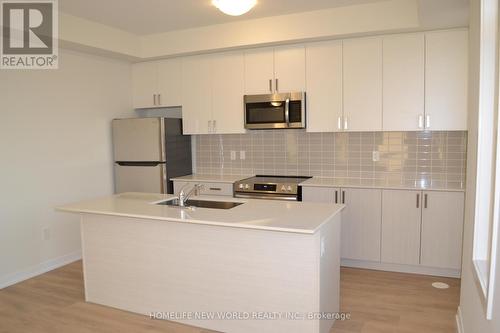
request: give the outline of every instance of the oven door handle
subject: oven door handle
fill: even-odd
[[[234,193],[233,197],[237,198],[258,199],[279,200],[294,201],[298,201],[298,200],[297,196],[276,195],[273,196],[271,193],[271,195],[259,194],[250,194]]]
[[[289,127],[290,127],[289,107],[290,103],[290,99],[288,97],[285,101],[285,120],[288,128]]]

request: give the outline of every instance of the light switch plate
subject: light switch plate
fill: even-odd
[[[372,154],[372,159],[375,163],[376,162],[380,160],[380,155],[379,151],[373,151]]]
[[[240,151],[240,158],[241,160],[245,160],[246,158],[246,151],[242,151],[244,150]]]
[[[236,151],[232,150],[230,152],[230,156],[231,160],[236,160]]]

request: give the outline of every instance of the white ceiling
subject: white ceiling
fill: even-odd
[[[239,17],[233,17],[223,14],[211,4],[211,0],[59,0],[60,10],[68,14],[87,19],[136,34],[143,35],[230,22],[238,20],[242,20],[329,8],[365,3],[380,2],[387,0],[259,0],[256,6],[248,13]]]

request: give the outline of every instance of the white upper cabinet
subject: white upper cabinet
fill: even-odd
[[[158,75],[156,62],[145,62],[143,63],[137,63],[132,65],[132,78],[133,108],[149,108],[156,107],[157,99]]]
[[[211,133],[212,123],[212,78],[211,76],[212,56],[210,55],[184,57],[182,63],[182,106],[183,128],[183,134],[206,134]]]
[[[383,130],[388,131],[408,131],[423,130],[424,122],[424,66],[425,62],[424,45],[424,34],[402,34],[383,37]]]
[[[342,112],[342,41],[329,41],[327,42],[312,43],[306,45],[306,59],[307,105],[307,132],[328,132],[339,131],[343,129]]]
[[[430,130],[467,130],[467,102],[468,52],[468,32],[465,30],[453,30],[449,31],[430,32],[425,34],[426,44],[425,92],[426,128]]]
[[[133,97],[133,107],[137,109],[144,108],[167,107],[181,105],[181,58],[174,58],[166,60],[133,64],[132,69]]]
[[[305,91],[305,47],[301,45],[299,46],[289,46],[273,48],[254,49],[245,51],[245,94],[267,94],[281,92],[294,92]]]
[[[245,75],[244,79],[245,85],[245,94],[268,94],[273,93],[274,89],[274,50],[271,48],[266,48],[264,49],[258,49],[246,50],[244,57]]]
[[[274,53],[274,88],[276,92],[301,92],[306,90],[306,82],[305,65],[306,61],[305,56],[305,46],[285,46],[281,47],[275,48]]]
[[[182,62],[181,58],[174,58],[172,59],[162,60],[157,62],[158,74],[158,90],[157,103],[161,106],[180,106],[182,103],[181,99],[182,93]]]
[[[244,88],[244,57],[242,52],[236,52],[232,53],[214,54],[212,65],[212,128],[212,132],[221,134],[224,133],[244,133],[244,106],[243,102]]]
[[[343,92],[344,114],[344,129],[351,131],[375,131],[382,130],[382,39],[379,37],[352,39],[343,41]]]
[[[183,59],[182,70],[182,109],[184,134],[213,134],[244,133],[243,114],[244,68],[243,52],[235,52],[187,57]]]
[[[462,250],[462,239],[464,215],[464,192],[447,192],[425,191],[423,200],[422,215],[421,265],[425,266],[445,268],[458,270],[461,268]]]
[[[418,265],[420,258],[420,237],[421,215],[421,208],[422,196],[421,191],[395,190],[383,190],[382,196],[382,204],[381,261],[385,263],[402,264]]]

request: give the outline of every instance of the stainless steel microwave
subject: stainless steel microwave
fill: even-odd
[[[306,128],[306,92],[294,92],[292,93],[282,93],[259,95],[244,95],[245,112],[244,117],[245,128],[250,129],[272,129],[295,128]]]

